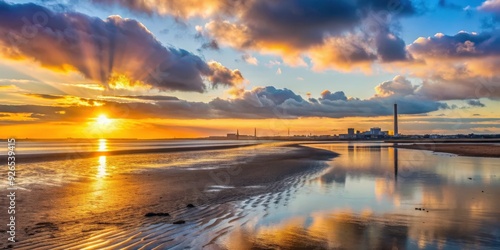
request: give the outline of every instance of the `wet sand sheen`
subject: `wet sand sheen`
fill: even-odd
[[[415,149],[424,150],[428,150],[436,152],[450,153],[455,154],[462,156],[485,157],[500,157],[500,145],[488,144],[450,144],[452,143],[442,144],[436,143],[430,144],[428,143],[426,144],[399,145],[397,146],[400,148]]]
[[[148,249],[159,247],[163,248],[196,240],[208,244],[214,238],[227,232],[227,226],[240,221],[247,209],[234,209],[232,202],[261,194],[281,192],[291,185],[295,185],[307,175],[324,167],[322,161],[337,156],[329,151],[309,148],[295,145],[292,150],[274,155],[255,156],[251,161],[228,168],[205,170],[158,169],[136,173],[120,174],[106,179],[87,180],[58,187],[36,187],[29,191],[22,192],[22,198],[19,202],[19,210],[18,231],[16,248],[21,249],[48,248],[52,249],[85,248],[101,248],[105,246],[113,248],[146,246],[149,241]],[[156,212],[170,213],[169,217],[144,217],[147,212]],[[187,233],[193,231],[202,236],[205,229],[215,233],[206,239],[190,233],[188,238]],[[181,220],[187,221],[182,225],[173,225],[172,223]],[[185,208],[188,203],[194,203],[196,208]],[[262,197],[258,202],[265,202],[266,197]],[[249,207],[258,206],[250,203]],[[211,189],[216,191],[204,192]]]
[[[118,174],[112,177],[67,185],[73,193],[47,194],[57,188],[31,191],[39,195],[48,194],[52,204],[41,197],[30,208],[51,211],[46,214],[39,211],[30,216],[40,216],[28,226],[23,226],[24,239],[15,246],[21,249],[275,249],[358,249],[362,248],[391,249],[498,249],[500,242],[498,232],[500,203],[496,198],[500,193],[500,164],[492,158],[456,157],[424,151],[401,149],[397,150],[386,145],[347,143],[303,146],[269,145],[251,153],[256,156],[246,162],[236,160],[236,164],[224,165],[217,169],[192,166],[183,168],[159,169],[136,173]],[[170,214],[165,216],[144,217],[149,212]],[[287,150],[272,150],[278,147]],[[186,207],[191,202],[195,207]]]

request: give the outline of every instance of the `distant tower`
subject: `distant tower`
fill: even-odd
[[[397,137],[398,135],[398,113],[397,104],[394,104],[394,137]]]
[[[239,130],[237,130],[236,137],[237,140],[239,140]]]
[[[256,128],[254,128],[254,138],[257,138],[257,135]]]

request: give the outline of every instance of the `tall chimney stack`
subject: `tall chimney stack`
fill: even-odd
[[[398,115],[397,104],[394,104],[394,136],[397,137],[398,135]]]

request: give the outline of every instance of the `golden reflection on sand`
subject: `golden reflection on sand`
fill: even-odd
[[[98,161],[99,163],[97,171],[97,173],[96,177],[99,178],[104,178],[107,174],[106,156],[100,156]]]

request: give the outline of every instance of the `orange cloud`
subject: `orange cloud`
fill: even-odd
[[[163,46],[143,24],[135,20],[116,16],[111,16],[104,20],[93,18],[77,12],[59,13],[35,4],[9,4],[5,2],[0,2],[0,16],[5,17],[0,19],[0,56],[14,60],[27,60],[39,63],[42,67],[61,72],[79,72],[88,79],[98,82],[106,88],[117,86],[125,88],[136,85],[146,85],[161,90],[170,90],[204,92],[208,85],[214,86],[221,85],[230,86],[238,84],[242,77],[239,71],[233,73],[238,73],[239,77],[227,78],[221,77],[231,70],[219,64],[215,68],[213,63],[208,63],[196,55],[184,50]],[[40,16],[40,23],[29,26],[29,33],[22,19],[27,16]]]

